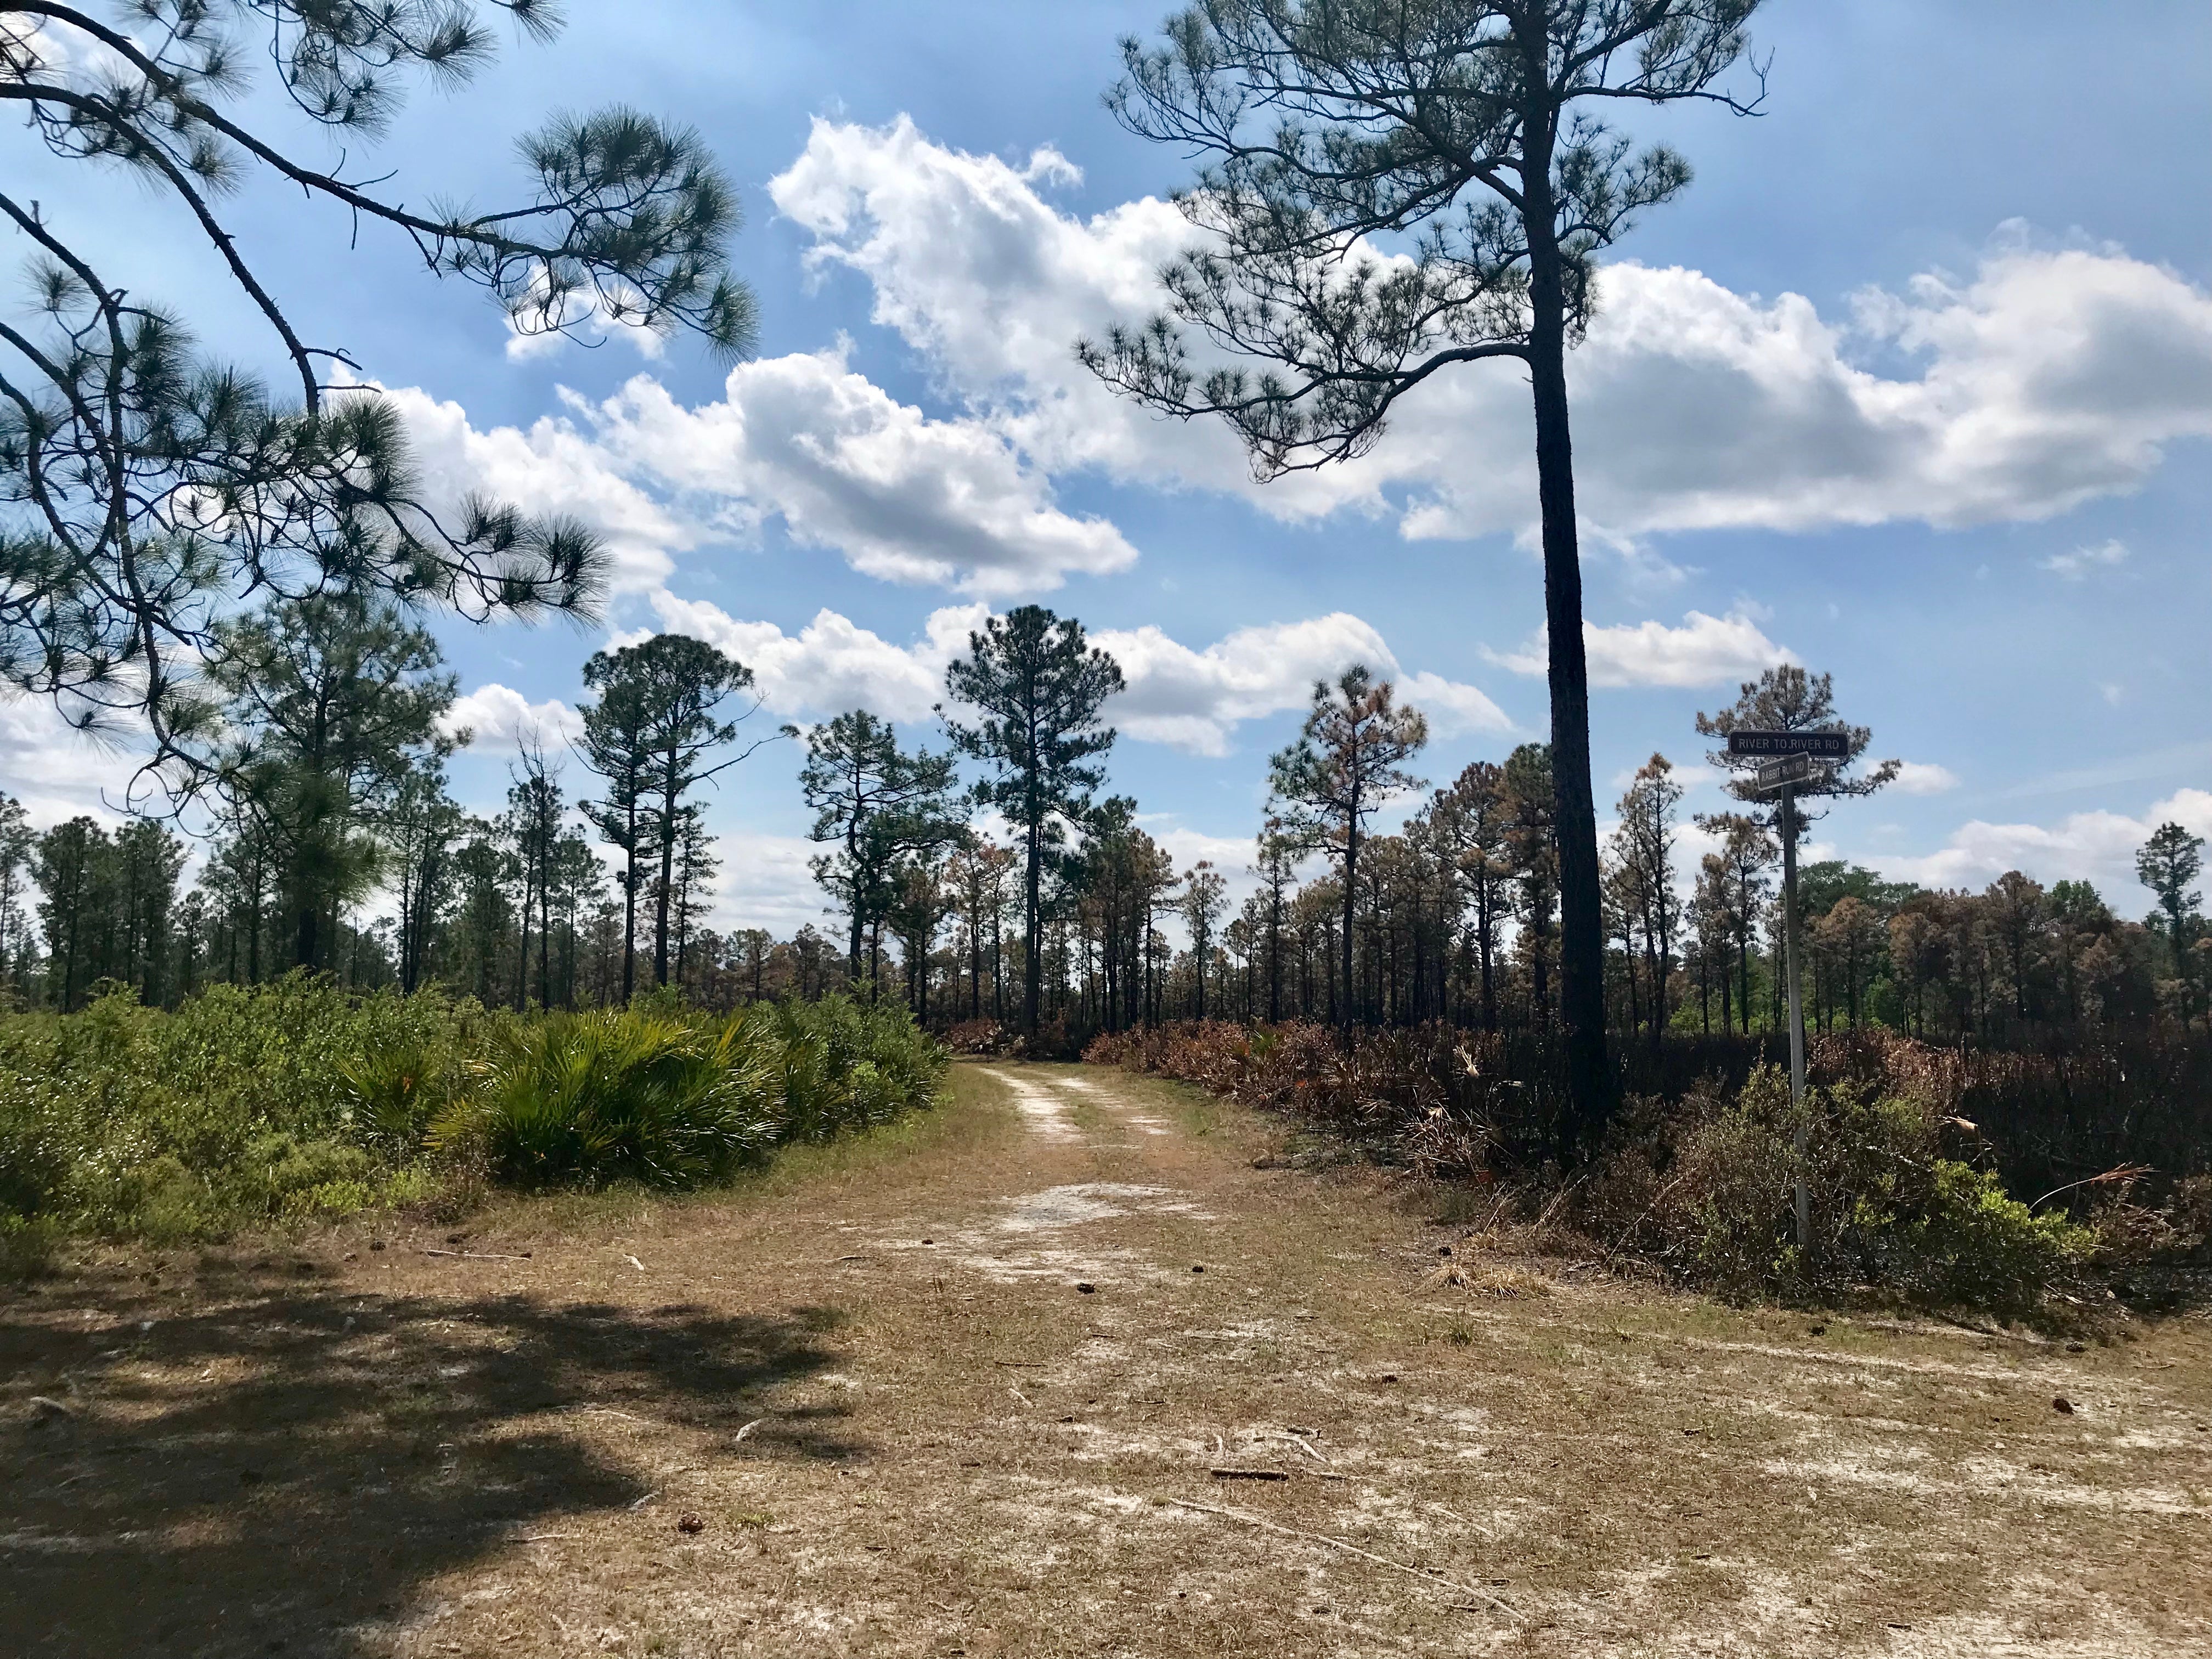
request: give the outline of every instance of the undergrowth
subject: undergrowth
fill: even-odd
[[[1597,1155],[1571,1171],[1551,1163],[1553,1079],[1518,1075],[1510,1043],[1441,1026],[1360,1033],[1348,1050],[1336,1033],[1304,1023],[1256,1029],[1218,1022],[1183,1024],[1097,1039],[1085,1059],[1185,1079],[1224,1097],[1328,1129],[1419,1177],[1466,1192],[1494,1226],[1574,1235],[1603,1257],[1733,1297],[1825,1302],[1869,1297],[2025,1317],[2088,1309],[2112,1298],[2160,1309],[2201,1298],[2212,1273],[2212,1176],[2155,1181],[2148,1170],[2126,1167],[2021,1200],[2001,1179],[2002,1150],[1961,1108],[1984,1104],[1987,1080],[1968,1059],[1894,1036],[1819,1040],[1802,1113],[1778,1066],[1755,1063],[1739,1081],[1708,1075],[1670,1095],[1631,1095]],[[1797,1241],[1795,1193],[1802,1182],[1809,1198],[1810,1243]]]
[[[167,1242],[453,1196],[483,1178],[527,1188],[633,1181],[663,1188],[708,1182],[790,1142],[823,1139],[933,1103],[945,1065],[942,1052],[896,1005],[869,1008],[845,1000],[752,1006],[724,1019],[666,1006],[521,1017],[433,991],[355,995],[298,975],[262,988],[216,986],[168,1012],[141,1007],[127,993],[101,997],[82,1013],[0,1016],[0,1272],[32,1267],[62,1239],[78,1235]]]

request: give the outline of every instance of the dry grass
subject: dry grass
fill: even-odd
[[[2212,1654],[2212,1596],[2198,1568],[2212,1497],[2212,1344],[2195,1321],[2093,1346],[1727,1309],[1612,1281],[1597,1265],[1500,1259],[1356,1166],[1254,1168],[1273,1128],[1170,1084],[1072,1066],[962,1066],[946,1111],[841,1146],[806,1149],[737,1190],[680,1201],[615,1194],[503,1204],[455,1227],[347,1231],[199,1258],[100,1257],[0,1302],[0,1645],[8,1655],[996,1655]],[[1279,1472],[1282,1480],[1215,1478],[1215,1468]]]

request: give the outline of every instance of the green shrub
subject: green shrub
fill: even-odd
[[[697,1184],[772,1146],[777,1137],[769,1078],[758,1051],[738,1041],[743,1027],[735,1022],[719,1033],[680,1018],[630,1009],[553,1015],[498,1030],[488,1056],[477,1063],[478,1084],[472,1097],[440,1119],[430,1133],[434,1144],[452,1148],[480,1139],[495,1176],[526,1187],[629,1179],[662,1187]]]
[[[1969,1306],[2016,1314],[2031,1311],[2073,1282],[2087,1255],[2090,1237],[2056,1212],[2038,1216],[2005,1193],[1996,1176],[1945,1154],[1943,1122],[1925,1103],[1846,1085],[1808,1090],[1802,1109],[1792,1105],[1787,1078],[1776,1067],[1762,1066],[1732,1098],[1705,1091],[1692,1096],[1675,1121],[1632,1123],[1609,1152],[1582,1210],[1591,1231],[1666,1267],[1674,1277],[1735,1294],[1826,1297],[1874,1291],[1930,1304]],[[1797,1244],[1793,1193],[1801,1179],[1810,1193],[1810,1248]]]
[[[296,975],[258,988],[218,985],[167,1013],[139,1006],[127,993],[100,998],[83,1013],[0,1015],[0,1261],[31,1261],[70,1232],[177,1240],[397,1202],[453,1201],[483,1170],[527,1186],[634,1180],[665,1187],[710,1180],[789,1139],[821,1139],[932,1104],[940,1087],[946,1057],[896,1004],[865,1007],[845,1000],[752,1007],[726,1021],[685,1011],[672,992],[626,1011],[532,1017],[493,1012],[440,993],[349,994],[325,981]]]

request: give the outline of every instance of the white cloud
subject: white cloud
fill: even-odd
[[[1905,761],[1899,763],[1899,770],[1890,787],[1900,793],[1912,795],[1931,795],[1948,792],[1958,787],[1960,781],[1956,775],[1940,764]]]
[[[1978,889],[2014,868],[2046,884],[2069,878],[2091,880],[2118,912],[2133,915],[2144,896],[2135,874],[2135,854],[2160,823],[2177,821],[2195,833],[2212,836],[2212,792],[2188,787],[2150,805],[2140,818],[2104,810],[2071,814],[2054,826],[1971,821],[1954,833],[1944,848],[1922,857],[1874,855],[1870,860],[1887,874],[1937,887]]]
[[[738,621],[709,602],[684,600],[662,592],[654,597],[654,608],[665,629],[705,640],[751,669],[766,708],[786,717],[819,718],[858,707],[896,721],[924,720],[944,696],[944,667],[965,650],[969,632],[982,626],[989,612],[983,604],[937,610],[928,617],[923,638],[910,647],[897,646],[826,607],[795,635],[787,635],[774,623]]]
[[[553,749],[578,737],[583,728],[579,713],[556,698],[532,704],[521,693],[496,682],[479,687],[458,700],[438,721],[439,731],[449,737],[465,730],[472,734],[473,746],[480,752],[538,743]]]
[[[612,561],[611,586],[616,592],[650,591],[672,574],[672,552],[688,550],[702,540],[701,528],[619,473],[603,448],[562,419],[540,418],[526,432],[511,426],[478,431],[459,403],[434,398],[417,388],[382,391],[406,424],[416,463],[434,502],[453,503],[473,490],[538,514],[571,514],[602,535]]]
[[[722,931],[750,927],[763,927],[779,939],[788,939],[809,923],[836,937],[836,925],[825,918],[826,898],[811,874],[807,861],[823,849],[802,837],[742,832],[724,837],[720,848],[723,863],[709,919],[711,925]]]
[[[1098,632],[1093,639],[1121,665],[1129,690],[1113,704],[1114,720],[1128,735],[1206,755],[1225,755],[1233,727],[1242,721],[1306,706],[1314,684],[1358,662],[1398,679],[1402,695],[1431,715],[1431,724],[1443,730],[1510,730],[1511,721],[1480,690],[1428,672],[1407,675],[1379,634],[1358,617],[1338,612],[1305,621],[1243,628],[1200,651],[1176,642],[1156,626]]]
[[[103,791],[119,798],[137,760],[122,743],[79,732],[68,724],[48,699],[0,694],[0,775],[7,792],[20,802],[32,827],[41,830],[82,813],[112,825],[123,817],[103,797]]]
[[[2098,545],[2080,547],[2069,553],[2054,554],[2039,562],[2042,568],[2072,581],[2084,580],[2094,569],[2114,568],[2124,562],[2130,556],[2130,550],[2118,539],[2109,539]]]
[[[1711,685],[1753,678],[1766,667],[1796,660],[1793,653],[1768,638],[1751,616],[1739,610],[1723,618],[1692,610],[1676,629],[1654,620],[1605,627],[1584,623],[1585,647],[1590,684],[1599,687],[1661,686],[1686,688]],[[1516,653],[1485,654],[1517,674],[1542,677],[1547,671],[1547,633],[1542,630]]]
[[[1695,270],[1615,264],[1603,274],[1603,308],[1571,365],[1576,402],[1578,497],[1594,540],[1625,548],[1650,532],[1751,526],[1793,530],[1913,519],[1942,526],[2042,517],[2141,483],[2172,441],[2212,434],[2212,298],[2173,272],[2107,249],[2039,249],[2008,226],[1972,276],[1923,275],[1898,294],[1863,293],[1844,323],[1824,319],[1802,295],[1737,295]],[[1198,484],[1245,495],[1285,517],[1352,507],[1395,514],[1409,537],[1520,532],[1535,515],[1525,392],[1517,374],[1477,367],[1443,376],[1405,404],[1393,435],[1367,460],[1257,489],[1223,428],[1158,421],[1106,393],[1071,359],[1071,341],[1159,308],[1156,269],[1193,236],[1171,205],[1149,197],[1082,220],[1056,210],[1039,188],[1067,177],[1066,164],[1043,153],[1025,168],[933,144],[905,118],[878,130],[817,120],[804,153],[769,188],[780,210],[815,237],[811,262],[854,270],[874,287],[874,317],[921,349],[949,392],[996,423],[1047,471],[1095,466],[1127,479]],[[1911,363],[1909,373],[1875,372],[1861,357]],[[1470,486],[1467,454],[1491,458]]]
[[[596,292],[573,295],[555,319],[563,326],[524,332],[510,315],[507,320],[508,335],[504,351],[508,361],[517,362],[550,357],[579,344],[597,344],[613,338],[623,339],[644,358],[658,362],[665,355],[665,343],[663,335],[635,320],[612,318]],[[547,290],[543,270],[534,274],[531,290],[533,301]]]
[[[842,349],[740,364],[728,374],[723,399],[687,409],[650,376],[640,375],[601,404],[562,392],[572,418],[541,418],[528,428],[476,429],[461,406],[410,387],[386,392],[404,419],[433,498],[453,502],[471,489],[543,512],[571,514],[602,534],[613,556],[616,592],[650,591],[673,573],[672,556],[713,541],[752,541],[769,519],[781,520],[798,543],[838,550],[859,571],[888,580],[933,584],[994,598],[1051,590],[1072,574],[1107,574],[1133,564],[1138,552],[1109,520],[1061,512],[1045,474],[1024,459],[1009,436],[978,418],[930,419],[847,368]]]
[[[1109,705],[1108,717],[1127,737],[1210,756],[1224,755],[1238,724],[1305,705],[1313,684],[1358,661],[1398,678],[1404,691],[1442,730],[1510,730],[1511,722],[1480,690],[1430,672],[1405,674],[1381,635],[1368,623],[1340,611],[1311,620],[1242,629],[1201,649],[1181,644],[1157,626],[1093,632],[1091,641],[1115,657],[1127,689]],[[982,603],[933,611],[920,640],[902,647],[825,608],[794,635],[768,622],[739,621],[712,604],[660,593],[653,603],[663,628],[707,640],[753,669],[767,707],[789,717],[819,718],[857,706],[896,720],[923,720],[945,696],[944,672],[990,614]]]
[[[901,403],[848,366],[846,345],[738,366],[719,399],[685,408],[647,374],[600,404],[568,395],[569,419],[477,432],[457,404],[397,392],[433,480],[450,495],[469,486],[583,518],[614,545],[617,589],[644,592],[668,579],[673,557],[708,541],[749,540],[775,520],[800,544],[836,550],[863,573],[995,599],[1128,568],[1138,552],[1110,521],[1061,509],[1054,481],[1085,471],[1155,488],[1196,487],[1235,495],[1282,519],[1310,519],[1345,509],[1394,519],[1407,538],[1526,535],[1537,514],[1524,386],[1510,368],[1474,366],[1440,377],[1406,402],[1382,447],[1359,461],[1258,485],[1225,426],[1162,420],[1111,394],[1073,359],[1073,342],[1158,308],[1158,270],[1194,234],[1170,204],[1149,197],[1081,219],[1054,207],[1047,192],[1079,175],[1058,153],[1041,149],[1024,166],[933,144],[904,118],[880,130],[817,120],[799,157],[769,186],[779,210],[811,236],[810,266],[854,271],[872,285],[873,316],[921,354],[947,413]],[[1790,531],[1915,520],[1943,526],[2044,517],[2141,483],[2173,442],[2212,435],[2212,298],[2175,273],[2107,249],[2039,248],[2008,229],[1971,276],[1923,275],[1896,294],[1862,294],[1845,319],[1823,319],[1804,297],[1738,295],[1695,270],[1616,264],[1604,271],[1602,310],[1571,362],[1583,535],[1646,581],[1682,576],[1650,543],[1668,531],[1761,526]]]
[[[571,398],[616,467],[670,488],[723,528],[749,531],[768,516],[780,516],[799,543],[837,550],[862,573],[890,580],[933,584],[994,597],[1053,589],[1072,573],[1106,574],[1133,564],[1138,553],[1107,520],[1061,513],[1042,474],[1024,461],[1006,436],[976,419],[934,420],[896,401],[846,366],[843,349],[738,365],[728,376],[723,401],[685,410],[657,381],[641,374],[596,409]]]

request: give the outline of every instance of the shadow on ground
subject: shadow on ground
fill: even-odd
[[[865,1449],[840,1437],[837,1410],[781,1411],[733,1444],[779,1386],[805,1380],[834,1361],[834,1313],[800,1307],[775,1318],[726,1316],[696,1306],[554,1305],[530,1297],[382,1297],[349,1291],[306,1264],[201,1277],[188,1311],[135,1279],[82,1279],[0,1293],[0,1652],[14,1656],[345,1654],[383,1650],[429,1579],[582,1514],[628,1508],[650,1490],[621,1453],[617,1429],[664,1424],[739,1457],[842,1459]]]

